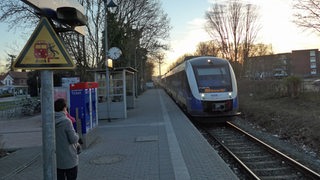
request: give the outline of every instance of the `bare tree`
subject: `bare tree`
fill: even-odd
[[[142,78],[146,81],[144,82],[152,81],[152,76],[154,73],[155,65],[153,61],[147,61],[146,64],[144,72],[145,70],[145,76]]]
[[[158,64],[159,72],[159,78],[161,78],[161,66],[164,62],[164,58],[165,56],[163,52],[160,52],[154,55],[154,61]]]
[[[303,28],[308,29],[315,32],[320,33],[320,4],[319,0],[294,0],[294,4],[293,6],[294,12],[293,17],[294,15],[294,23],[299,26]]]
[[[115,12],[119,27],[118,33],[124,33],[121,35],[129,38],[125,39],[126,43],[121,44],[124,46],[128,45],[130,46],[134,46],[138,48],[146,49],[148,52],[152,53],[156,52],[160,49],[166,49],[167,45],[162,42],[169,37],[169,29],[170,31],[169,20],[167,14],[162,11],[159,0],[134,0],[136,1],[119,0],[118,2],[119,6]],[[131,49],[133,48],[127,47],[122,47],[125,49]],[[118,35],[114,37],[119,37]]]
[[[120,47],[123,51],[123,65],[132,65],[133,59],[138,59],[142,69],[147,60],[147,53],[156,51],[167,46],[163,42],[169,35],[169,20],[166,14],[162,10],[159,0],[137,0],[133,1],[121,0],[114,0],[118,6],[112,13],[108,9],[108,40],[109,47],[115,46]],[[88,18],[87,31],[85,38],[74,32],[59,33],[63,39],[71,56],[76,60],[77,70],[79,74],[84,76],[87,69],[98,67],[103,67],[104,61],[103,45],[102,36],[104,28],[105,14],[104,4],[103,0],[77,0],[85,7],[85,13]],[[23,28],[28,27],[35,27],[39,20],[40,15],[30,7],[18,0],[4,0],[0,2],[0,22],[5,22],[14,27],[21,25]],[[141,57],[133,57],[139,55]],[[58,26],[60,24],[55,22]]]
[[[242,51],[243,49],[243,67],[245,67],[241,70],[244,72],[246,71],[246,65],[251,52],[252,52],[252,47],[256,46],[254,45],[258,32],[261,27],[258,23],[257,25],[258,19],[259,17],[257,12],[258,12],[257,6],[253,6],[252,4],[246,4],[245,7],[245,19],[244,28],[245,26],[244,37],[245,35],[243,42],[242,41],[243,46]]]
[[[143,84],[147,77],[146,73],[152,72],[147,70],[152,63],[146,63],[151,62],[156,59],[154,55],[167,49],[167,45],[165,41],[169,36],[169,32],[170,28],[168,16],[161,8],[161,4],[159,0],[136,0],[132,1],[124,0],[115,1],[118,5],[117,9],[112,14],[112,18],[115,18],[114,24],[108,32],[111,32],[110,43],[111,45],[120,47],[123,52],[123,57],[115,64],[118,66],[134,66],[138,71],[137,75],[140,80],[137,82]]]
[[[92,67],[101,67],[102,61],[104,62],[102,47],[103,45],[102,38],[104,29],[105,15],[104,3],[103,0],[84,0],[83,4],[88,19],[87,30],[85,48],[86,46],[86,56],[88,59],[90,65],[91,63]]]
[[[19,0],[2,0],[0,3],[0,22],[4,22],[8,24],[10,29],[15,29],[20,28],[25,30],[26,28],[30,28],[29,31],[34,28],[39,21],[39,16],[35,10],[21,1]]]
[[[204,56],[204,55],[220,57],[222,56],[221,53],[221,52],[220,48],[218,44],[211,40],[211,41],[204,42],[200,42],[197,46],[197,48],[194,54],[196,56]]]
[[[14,71],[13,66],[14,61],[16,57],[16,55],[10,54],[8,54],[9,57],[7,59],[7,63],[6,68],[10,71]]]
[[[187,57],[195,56],[193,55],[195,54],[187,53],[185,54],[184,54],[176,59],[177,60],[170,65],[168,67],[167,71],[170,71],[171,70],[183,62],[184,62]]]
[[[272,55],[273,53],[272,45],[269,44],[269,45],[264,44],[260,43],[258,44],[253,44],[251,47],[251,49],[249,53],[249,57],[262,56],[268,55]]]
[[[230,1],[225,4],[220,4],[216,3],[212,5],[211,9],[206,13],[206,21],[207,19],[206,28],[207,32],[210,34],[214,41],[218,42],[221,49],[223,58],[229,59],[232,62],[239,63],[243,63],[244,59],[249,53],[251,45],[254,42],[260,27],[256,24],[258,18],[257,9],[254,5],[250,4],[245,4],[238,0]]]
[[[14,0],[2,0],[4,1],[0,1],[0,22],[2,22],[8,24],[8,30],[22,32],[21,29],[23,29],[23,33],[26,34],[30,33],[30,35],[32,31],[35,27],[39,20],[38,15],[32,8],[25,4],[20,1]],[[18,54],[18,52],[20,48],[17,42],[13,40],[8,46],[6,50],[4,50],[8,56],[6,60],[6,70],[13,70],[13,62]]]

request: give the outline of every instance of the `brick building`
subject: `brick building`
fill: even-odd
[[[275,77],[279,77],[288,75],[289,67],[289,62],[291,58],[291,53],[281,53],[283,54],[278,54],[262,56],[253,57],[249,58],[249,60],[247,64],[246,72],[246,76],[254,79],[258,79]]]
[[[270,55],[254,57],[249,58],[247,65],[246,72],[246,76],[254,79],[265,78],[280,78],[285,77],[289,75],[301,77],[312,77],[320,75],[320,55],[318,49],[310,49],[306,50],[295,50],[290,53],[285,53]]]
[[[290,64],[291,64],[291,74],[296,76],[307,77],[313,76],[320,75],[319,67],[319,53],[318,49],[311,49],[309,50],[298,50],[292,51],[292,57],[293,57]]]

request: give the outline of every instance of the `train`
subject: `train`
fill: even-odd
[[[228,60],[223,59],[211,56],[202,56],[198,57],[188,57],[180,64],[165,74],[161,77],[160,84],[166,91],[186,113],[194,119],[201,122],[222,122],[231,121],[241,114],[239,111],[238,93],[236,77],[232,67]]]

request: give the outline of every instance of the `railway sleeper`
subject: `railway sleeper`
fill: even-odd
[[[271,156],[263,154],[261,155],[256,155],[242,156],[238,157],[242,160],[247,161],[263,161],[264,159],[267,160],[271,158]]]
[[[269,160],[261,161],[257,161],[259,162],[255,161],[249,162],[251,161],[246,162],[246,164],[258,164],[256,165],[261,164],[263,165],[264,164],[265,165],[272,164],[270,165],[279,164],[279,160],[273,159],[267,159]]]
[[[232,148],[228,148],[234,152],[236,154],[252,154],[253,156],[256,155],[266,155],[269,154],[264,151],[260,149],[254,148],[240,148],[240,149],[236,147]]]
[[[281,175],[271,176],[273,175],[267,176],[259,176],[260,179],[267,180],[272,180],[279,179],[284,180],[286,179],[291,180],[296,179],[300,179],[297,175],[291,174],[293,175]]]
[[[270,167],[266,168],[268,167],[262,168],[264,167],[258,168],[253,168],[253,171],[258,174],[262,175],[267,174],[267,175],[274,174],[286,174],[284,175],[292,173],[294,174],[296,172],[293,172],[292,168],[287,166],[288,167]]]
[[[270,160],[266,161],[259,161],[245,162],[245,164],[251,167],[254,167],[258,169],[260,168],[273,167],[279,166],[279,161],[275,160]]]
[[[231,149],[238,150],[238,149],[241,150],[241,149],[244,150],[242,149],[247,150],[253,150],[258,149],[254,147],[247,144],[237,145],[239,144],[232,144],[224,143],[227,147]]]
[[[301,174],[298,172],[294,170],[289,167],[280,167],[278,168],[264,168],[258,169],[252,168],[253,171],[257,176],[262,177],[264,177],[260,179],[264,179],[265,177],[286,177],[292,179],[301,179]],[[274,178],[276,179],[278,178]],[[279,178],[281,179],[283,178]]]
[[[257,149],[252,149],[254,150],[242,150],[236,151],[237,150],[232,151],[236,154],[241,155],[253,155],[262,154],[263,152],[262,151]]]
[[[228,142],[224,142],[229,146],[234,146],[239,147],[237,146],[242,147],[249,147],[247,143],[243,142],[232,142],[226,141]]]
[[[243,135],[238,135],[240,136],[236,136],[228,137],[229,136],[222,138],[229,142],[233,142],[246,141],[246,137]]]

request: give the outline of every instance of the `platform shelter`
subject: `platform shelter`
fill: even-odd
[[[137,72],[134,68],[128,67],[124,67],[120,68],[114,68],[108,71],[109,73],[109,79],[106,78],[106,74],[107,74],[105,70],[94,70],[95,76],[95,82],[98,82],[99,86],[98,91],[98,114],[99,119],[109,119],[107,120],[116,119],[127,118],[127,109],[134,108],[135,106],[135,96],[136,92],[135,77]]]

